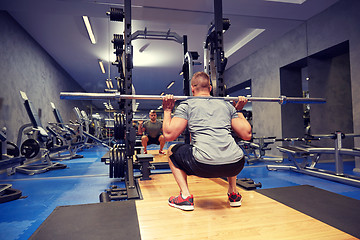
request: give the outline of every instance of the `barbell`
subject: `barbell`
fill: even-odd
[[[122,99],[128,99],[151,100],[162,100],[165,96],[155,95],[125,95],[118,92],[112,93],[95,93],[73,92],[60,92],[60,99],[79,100],[115,100],[119,101]],[[326,103],[326,98],[311,98],[291,97],[281,96],[277,98],[265,97],[247,97],[249,102],[277,102],[280,104],[292,103],[305,104],[319,104]],[[239,97],[227,97],[193,96],[174,96],[174,100],[184,100],[196,98],[197,99],[221,99],[227,101],[237,101]]]

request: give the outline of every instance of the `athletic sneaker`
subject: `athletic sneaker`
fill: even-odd
[[[147,150],[144,150],[144,154],[147,154]]]
[[[165,151],[163,151],[159,150],[159,154],[165,154]]]
[[[242,196],[238,193],[234,193],[234,192],[230,194],[228,192],[228,196],[229,202],[231,207],[237,207],[241,206]]]
[[[194,208],[193,195],[189,196],[185,199],[182,198],[181,193],[180,194],[180,195],[176,197],[172,196],[169,198],[168,203],[170,206],[181,209],[181,210],[190,211],[194,210]]]

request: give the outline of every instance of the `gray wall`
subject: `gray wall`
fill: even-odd
[[[294,62],[336,45],[345,41],[349,41],[350,78],[351,93],[347,95],[350,96],[352,105],[352,125],[354,132],[360,133],[360,67],[360,30],[359,26],[360,18],[360,1],[356,0],[341,0],[323,12],[300,25],[299,27],[287,33],[280,39],[270,44],[228,69],[225,73],[225,80],[228,87],[231,87],[252,78],[252,96],[259,96],[278,97],[282,92],[280,73],[280,68]],[[253,121],[255,136],[283,136],[283,130],[289,129],[282,125],[282,106],[270,103],[253,103]],[[320,95],[325,95],[327,85],[314,84],[310,84],[310,96],[313,97],[320,97]],[[340,129],[322,129],[318,125],[312,133],[316,134],[333,132]],[[320,119],[313,110],[326,105],[320,105],[312,108],[311,117],[315,121]],[[349,104],[339,102],[336,107],[339,108],[348,108]],[[332,121],[332,118],[320,117],[322,122]],[[337,95],[341,96],[344,91],[339,86]],[[360,147],[360,139],[355,139],[355,146]],[[314,89],[318,89],[316,96],[312,96],[311,94]],[[341,114],[330,116],[333,118],[342,118]],[[279,155],[278,150],[272,150],[271,154]],[[324,109],[333,107],[334,106],[328,106]],[[330,101],[330,105],[335,104]],[[308,73],[311,75],[310,68]]]
[[[26,123],[30,122],[21,98],[19,91],[24,91],[36,109],[40,109],[42,125],[45,127],[48,122],[55,122],[50,102],[54,102],[61,114],[64,121],[76,120],[75,116],[72,109],[75,105],[84,110],[89,103],[78,101],[74,102],[66,100],[60,100],[59,95],[60,91],[85,91],[72,78],[68,73],[64,71],[61,67],[8,13],[4,11],[0,11],[0,128],[6,127],[8,139],[16,143],[18,128]]]

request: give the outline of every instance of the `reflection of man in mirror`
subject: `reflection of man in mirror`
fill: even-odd
[[[159,154],[164,154],[166,153],[162,150],[165,144],[165,139],[163,135],[162,134],[162,121],[158,120],[157,119],[157,115],[155,111],[156,110],[150,110],[149,114],[150,120],[149,120],[144,123],[142,122],[144,121],[139,121],[138,131],[138,135],[143,134],[142,139],[141,137],[142,145],[144,148],[144,153],[147,154],[147,146],[151,144],[161,145],[160,146]]]

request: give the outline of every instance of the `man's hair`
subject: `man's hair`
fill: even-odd
[[[191,84],[196,90],[200,91],[205,89],[209,89],[210,85],[210,78],[208,74],[204,72],[198,72],[194,74],[191,80]]]
[[[154,110],[150,110],[149,112],[149,116],[151,113],[155,113],[156,115],[156,111]]]

